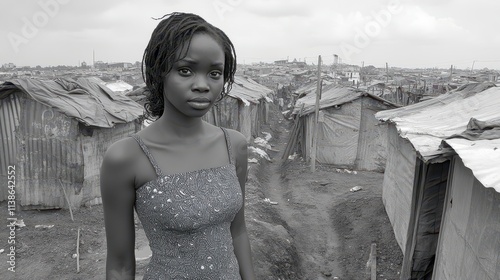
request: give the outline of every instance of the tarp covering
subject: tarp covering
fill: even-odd
[[[259,84],[250,78],[241,76],[235,76],[235,80],[230,91],[228,95],[243,101],[243,102],[247,101],[255,104],[259,103],[261,99],[265,99],[269,102],[270,100],[268,95],[274,91],[264,86]]]
[[[409,139],[415,149],[422,157],[424,161],[428,160],[440,155],[439,147],[443,139],[455,134],[461,133],[465,130],[470,119],[475,118],[483,121],[500,120],[500,88],[496,87],[491,87],[491,84],[474,84],[423,102],[397,109],[383,111],[376,114],[376,118],[380,120],[395,123],[401,137]],[[480,92],[478,92],[485,88],[489,88]]]
[[[361,102],[354,102],[336,109],[331,108],[320,111],[318,131],[318,137],[317,148],[318,152],[316,157],[318,162],[332,164],[343,167],[354,167],[357,154],[358,146],[359,130],[361,115]],[[308,120],[308,127],[314,128],[314,113]]]
[[[500,139],[500,120],[485,121],[481,121],[473,118],[469,121],[466,131],[459,134],[453,135],[449,138],[464,138],[472,141],[475,140],[483,140]]]
[[[322,92],[319,107],[320,110],[326,108],[341,105],[345,103],[350,102],[357,99],[362,96],[365,92],[348,87],[340,86],[335,86]],[[301,115],[307,115],[315,111],[316,97],[315,91],[314,94],[308,94],[301,98],[297,100],[293,110],[292,114],[298,114],[303,104],[305,104]]]
[[[395,105],[388,101],[382,99],[367,92],[350,87],[329,85],[323,87],[319,104],[319,109],[337,106],[350,102],[359,98],[363,96],[369,96],[374,99],[378,100],[394,108],[399,106]],[[301,116],[309,114],[315,112],[316,96],[316,89],[312,87],[304,92],[306,95],[298,99],[294,107],[292,114],[299,114],[303,103],[304,107]],[[311,86],[314,84],[310,84]]]
[[[386,158],[387,125],[378,125],[378,121],[373,117],[376,112],[393,108],[397,106],[380,98],[351,87],[328,85],[324,89],[319,104],[317,155],[316,160],[321,163],[331,164],[346,168],[355,168],[359,170],[384,171]],[[314,114],[316,99],[316,88],[310,87],[305,93],[306,95],[298,99],[293,110],[293,114],[300,114],[302,106],[304,107],[300,116],[304,118],[303,126],[302,145],[301,149],[306,157],[310,157],[314,127]]]
[[[471,141],[467,139],[456,138],[444,140],[448,145],[450,145],[463,161],[464,165],[471,170],[475,177],[487,188],[493,188],[496,192],[500,193],[500,138],[491,140],[481,140]]]
[[[390,125],[388,131],[388,137],[387,160],[383,183],[382,198],[388,216],[394,230],[396,240],[405,255],[407,239],[407,233],[411,214],[411,210],[416,162],[416,154],[410,142],[406,139],[399,137],[394,125]]]
[[[106,83],[106,86],[114,92],[119,93],[125,93],[133,90],[133,86],[121,80],[117,80],[119,81],[110,82]]]
[[[134,120],[142,116],[143,112],[142,107],[129,98],[115,93],[104,86],[85,78],[80,78],[76,81],[69,79],[44,80],[28,79],[16,79],[6,82],[0,86],[0,99],[5,98],[11,94],[21,91],[26,94],[31,98],[45,105],[53,108],[66,116],[71,117],[88,126],[105,127],[112,127],[117,123],[126,123]]]
[[[442,225],[435,266],[434,279],[439,280],[474,279],[495,280],[500,279],[500,207],[500,194],[491,188],[486,188],[475,177],[470,169],[466,167],[459,156],[454,158],[450,188],[446,205],[444,220]]]

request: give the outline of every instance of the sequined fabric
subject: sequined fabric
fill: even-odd
[[[243,202],[241,190],[233,161],[227,132],[223,130],[225,135],[229,153],[230,163],[224,166],[168,175],[163,175],[151,154],[140,138],[136,134],[134,137],[150,160],[158,176],[156,180],[150,181],[137,189],[135,207],[149,241],[152,252],[152,257],[144,275],[144,280],[153,279],[240,279],[239,268],[233,249],[230,225],[236,214],[240,209]]]

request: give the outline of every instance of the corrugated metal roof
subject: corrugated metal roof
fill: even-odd
[[[376,118],[380,120],[394,123],[401,137],[408,139],[425,161],[432,159],[442,154],[439,148],[442,140],[455,134],[459,134],[466,130],[469,120],[473,118],[483,121],[495,120],[500,118],[500,88],[494,87],[487,89],[492,84],[472,84],[467,87],[445,94],[439,96],[433,99],[397,109],[383,111],[376,114]]]
[[[88,79],[81,78],[76,81],[69,79],[46,80],[26,79],[16,79],[6,82],[0,86],[0,99],[5,98],[11,94],[22,92],[26,94],[34,100],[52,108],[87,125],[102,127],[113,127],[115,123],[124,123],[132,121],[140,117],[143,113],[142,107],[129,98],[125,96],[115,93],[106,87],[96,83]]]
[[[495,189],[496,192],[500,193],[500,139],[488,140],[478,140],[472,141],[465,139],[456,138],[444,140],[448,145],[452,147],[464,163],[465,166],[472,170],[475,177],[486,187]]]

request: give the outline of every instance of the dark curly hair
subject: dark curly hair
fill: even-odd
[[[199,33],[204,33],[210,36],[221,45],[224,53],[224,86],[219,101],[229,92],[234,81],[234,76],[236,69],[236,55],[234,47],[231,41],[223,31],[207,22],[199,16],[191,13],[179,13],[175,12],[164,16],[158,19],[160,22],[153,32],[149,42],[144,52],[141,70],[143,78],[149,91],[145,105],[145,117],[152,120],[162,116],[164,108],[164,100],[163,96],[164,86],[164,77],[172,68],[174,63],[184,57],[179,57],[179,50],[183,50],[186,45],[188,50],[193,35]]]

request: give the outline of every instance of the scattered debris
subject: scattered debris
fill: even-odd
[[[356,186],[352,188],[351,187],[350,192],[356,192],[362,190],[362,187],[358,186]]]
[[[257,154],[261,157],[266,159],[267,161],[271,161],[271,160],[268,154],[263,150],[262,149],[251,146],[248,147],[248,148],[250,152],[256,153]]]
[[[257,145],[266,149],[271,149],[271,147],[269,143],[268,145],[268,141],[262,138],[258,137],[257,137],[254,139],[254,143]]]
[[[20,220],[16,220],[14,223],[15,226],[21,228],[26,226],[23,220],[24,219],[18,219]]]
[[[272,205],[276,205],[279,203],[277,202],[272,201],[268,198],[265,198],[264,201],[270,203]]]
[[[267,132],[263,132],[261,133],[265,135],[264,138],[268,143],[269,141],[272,137],[273,136],[269,133]]]
[[[48,229],[49,229],[55,226],[53,225],[35,225],[35,228]]]
[[[248,161],[248,163],[258,163],[258,160],[255,158],[249,158]]]
[[[354,170],[344,169],[336,169],[334,170],[338,173],[345,173],[352,174],[356,175],[357,173],[358,172]]]
[[[294,160],[298,155],[299,154],[295,153],[289,156],[288,157],[289,160]]]

